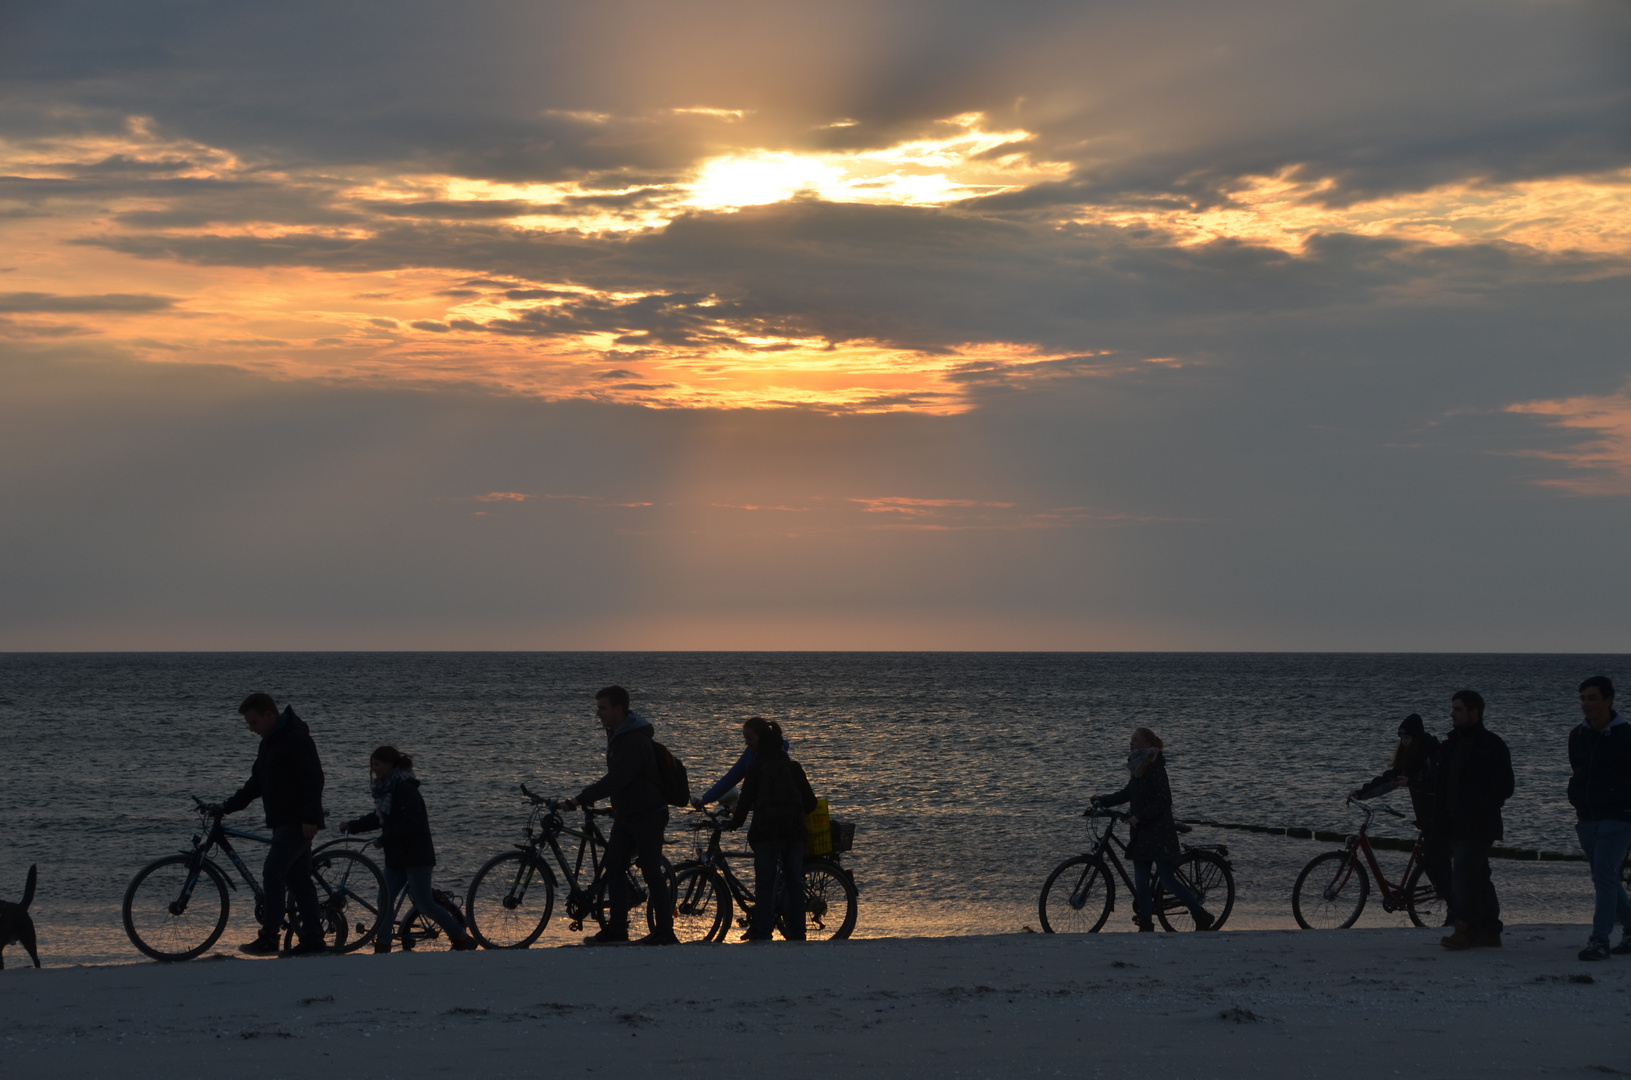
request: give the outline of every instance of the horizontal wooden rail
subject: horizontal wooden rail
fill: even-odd
[[[1181,819],[1187,824],[1273,835],[1281,835],[1294,839],[1305,839],[1323,842],[1344,843],[1355,834],[1351,834],[1297,827],[1278,827],[1220,822],[1202,819]],[[1497,846],[1491,852],[1491,858],[1527,861],[1586,861],[1583,854]],[[1415,847],[1415,840],[1370,835],[1369,840],[1374,849],[1410,851]]]

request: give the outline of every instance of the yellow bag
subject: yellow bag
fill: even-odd
[[[805,852],[806,856],[831,854],[832,848],[831,823],[828,802],[826,798],[818,798],[815,810],[805,816],[806,829]]]

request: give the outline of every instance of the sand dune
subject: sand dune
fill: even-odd
[[[1579,964],[1582,926],[1532,925],[1509,928],[1507,948],[1452,955],[1438,948],[1434,931],[1284,932],[875,940],[815,945],[563,948],[512,953],[363,955],[263,962],[224,958],[173,966],[150,964],[0,972],[0,1074],[27,1078],[171,1075],[297,1077],[335,1070],[342,1076],[717,1076],[749,1071],[766,1075],[962,1077],[1144,1075],[1155,1077],[1604,1075],[1631,1070],[1631,960]]]

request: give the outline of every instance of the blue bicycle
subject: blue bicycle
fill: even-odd
[[[225,931],[230,915],[229,887],[236,892],[237,885],[210,856],[216,849],[224,854],[253,894],[258,923],[265,899],[262,885],[230,842],[231,838],[270,845],[272,837],[224,826],[220,814],[211,814],[203,801],[193,796],[201,823],[188,851],[158,859],[137,872],[125,894],[122,911],[126,933],[141,953],[165,963],[193,959],[210,949]],[[383,876],[372,860],[349,848],[349,837],[324,844],[313,851],[312,868],[318,895],[324,944],[335,951],[350,952],[373,940],[383,920],[379,902],[383,889]],[[282,936],[286,948],[293,941],[293,926],[286,918]]]

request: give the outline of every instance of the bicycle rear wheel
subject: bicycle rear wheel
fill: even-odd
[[[806,941],[820,941],[846,939],[853,933],[858,911],[858,891],[844,869],[827,862],[814,860],[804,865]],[[785,902],[779,887],[775,926],[786,937]]]
[[[465,918],[469,931],[483,947],[491,949],[527,948],[537,940],[550,920],[554,898],[553,878],[547,867],[529,852],[509,851],[490,859],[476,874],[466,895]]]
[[[219,868],[204,860],[189,896],[182,896],[192,872],[193,855],[175,855],[157,860],[140,870],[131,881],[123,898],[122,917],[128,937],[143,954],[162,962],[186,961],[204,953],[221,937],[229,918],[228,886]]]
[[[375,939],[381,928],[385,913],[381,910],[380,901],[384,888],[383,876],[375,863],[359,853],[342,849],[329,849],[318,853],[312,857],[312,875],[317,891],[324,944],[337,952],[352,952]],[[286,941],[292,932],[286,930]]]
[[[1218,930],[1222,928],[1232,910],[1235,896],[1235,887],[1231,869],[1226,859],[1214,852],[1203,850],[1186,850],[1180,858],[1175,869],[1178,878],[1194,892],[1201,905],[1214,919],[1211,929]],[[1187,908],[1174,896],[1167,893],[1158,878],[1153,886],[1152,901],[1156,915],[1165,931],[1193,930],[1195,926]],[[1176,920],[1169,922],[1169,914]]]
[[[1404,885],[1407,912],[1413,924],[1418,927],[1440,927],[1445,925],[1448,905],[1447,898],[1442,897],[1426,877],[1422,866],[1417,865]]]
[[[1357,852],[1335,851],[1317,856],[1304,867],[1296,881],[1292,897],[1293,914],[1299,926],[1305,929],[1339,929],[1352,927],[1363,911],[1369,892],[1368,876]]]
[[[1098,856],[1084,854],[1066,860],[1057,867],[1046,880],[1039,897],[1038,908],[1043,931],[1047,933],[1088,933],[1100,931],[1113,908],[1114,886],[1108,869]]]
[[[717,872],[705,866],[691,866],[680,870],[676,876],[674,899],[674,932],[682,943],[700,943],[722,938],[730,924],[732,904],[726,885]]]

